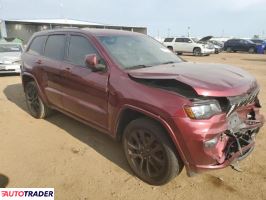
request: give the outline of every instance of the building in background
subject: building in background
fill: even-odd
[[[1,32],[0,38],[18,38],[22,40],[24,44],[28,42],[29,38],[33,35],[33,33],[44,30],[59,28],[65,27],[90,28],[116,29],[137,32],[147,34],[147,28],[145,27],[125,26],[109,25],[90,22],[70,19],[33,19],[31,20],[0,20],[0,28]]]

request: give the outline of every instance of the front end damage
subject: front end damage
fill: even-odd
[[[251,153],[254,148],[256,135],[264,124],[264,117],[259,111],[261,106],[258,99],[259,87],[254,77],[241,69],[220,65],[211,66],[199,64],[180,63],[182,64],[169,65],[131,71],[128,76],[133,80],[150,87],[165,90],[169,92],[178,94],[178,96],[189,100],[189,105],[183,105],[183,110],[177,110],[175,115],[166,120],[173,131],[171,131],[175,136],[175,143],[178,150],[182,157],[189,176],[190,175],[212,169],[218,169],[227,167],[245,158]]]
[[[264,117],[259,111],[261,107],[258,98],[259,89],[255,89],[247,94],[234,97],[226,97],[221,101],[218,97],[223,113],[219,116],[213,118],[210,123],[205,123],[202,127],[198,126],[198,130],[194,128],[189,130],[200,137],[191,137],[193,141],[187,142],[191,149],[191,145],[196,145],[197,147],[192,148],[194,152],[189,151],[192,155],[197,150],[198,154],[201,158],[199,159],[194,155],[190,156],[192,157],[192,161],[187,168],[189,175],[211,169],[217,169],[224,168],[231,165],[233,169],[240,170],[235,164],[247,157],[254,149],[256,136],[264,122]],[[198,135],[199,128],[207,130],[204,134]],[[201,151],[200,145],[203,147]]]

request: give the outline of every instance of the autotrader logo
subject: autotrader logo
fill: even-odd
[[[23,200],[29,200],[27,199],[34,200],[36,199],[41,200],[54,200],[54,188],[0,188],[0,200]]]

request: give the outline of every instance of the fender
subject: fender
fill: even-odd
[[[41,88],[36,78],[30,73],[26,72],[22,72],[21,75],[22,82],[23,88],[24,90],[25,86],[23,81],[23,77],[29,76],[30,77],[34,80],[38,88],[38,92],[42,100],[46,103],[48,103],[48,101],[43,91],[42,89],[41,91]]]
[[[173,130],[172,129],[168,123],[159,115],[153,113],[144,109],[129,104],[125,104],[120,110],[118,113],[118,118],[117,116],[115,132],[116,134],[118,130],[118,125],[121,117],[121,113],[126,109],[130,109],[141,113],[159,122],[167,131],[167,132],[174,144],[185,165],[188,166],[189,164],[180,146],[179,142],[176,137]]]

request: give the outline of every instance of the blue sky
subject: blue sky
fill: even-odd
[[[147,26],[149,34],[153,36],[167,36],[169,32],[172,35],[186,35],[189,25],[191,34],[195,36],[213,35],[218,36],[232,36],[251,37],[255,34],[266,36],[266,0],[181,0],[133,0],[131,1],[123,0],[40,0],[0,0],[0,18],[5,19],[27,19],[50,18],[68,18],[77,19],[108,24],[123,25]]]

